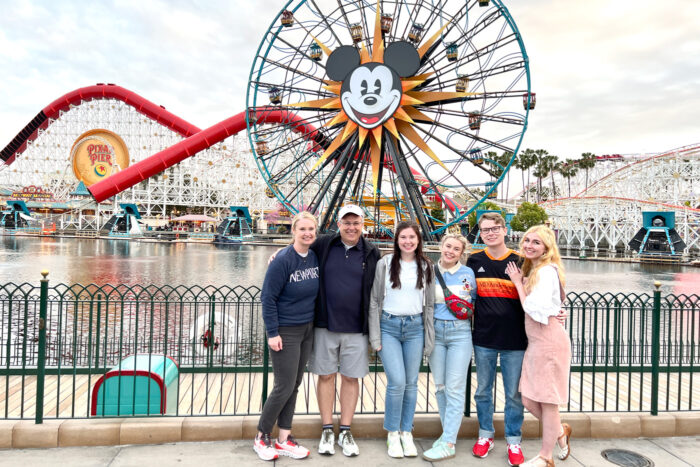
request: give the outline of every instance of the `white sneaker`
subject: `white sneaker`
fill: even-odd
[[[413,441],[412,432],[400,432],[400,440],[403,450],[403,455],[406,457],[417,457],[417,450],[415,445]]]
[[[320,442],[319,441],[318,453],[325,455],[333,455],[335,452],[334,446],[335,440],[335,436],[333,430],[329,428],[323,430]]]
[[[388,432],[387,439],[388,455],[393,458],[404,458],[404,453],[399,433],[397,430],[392,432]]]
[[[352,433],[348,430],[344,430],[340,432],[338,439],[338,446],[342,447],[342,451],[344,455],[350,457],[359,455],[359,448],[355,442]]]
[[[270,434],[268,433],[263,433],[262,436],[256,436],[253,447],[254,451],[258,454],[259,458],[266,461],[278,459],[279,455],[277,451],[273,446]]]

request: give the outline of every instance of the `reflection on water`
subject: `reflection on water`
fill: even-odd
[[[269,256],[277,247],[253,246],[217,246],[212,244],[158,243],[131,242],[126,240],[108,240],[56,238],[17,237],[3,236],[0,245],[0,284],[11,282],[39,282],[41,269],[49,270],[51,283],[141,284],[258,286],[262,284]],[[567,290],[579,292],[620,292],[652,293],[654,280],[661,281],[663,293],[700,294],[700,269],[669,265],[649,265],[595,261],[566,260]]]
[[[683,294],[700,294],[700,269],[685,266],[673,265],[663,265],[632,263],[621,263],[584,260],[565,260],[567,291],[586,292],[606,291],[628,293],[653,293],[655,280],[661,282],[662,293]]]

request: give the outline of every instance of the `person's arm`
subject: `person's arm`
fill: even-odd
[[[471,292],[472,304],[475,304],[477,296],[477,284],[475,275],[473,269],[469,268],[468,266],[469,271],[472,288]]]
[[[265,325],[268,338],[268,344],[271,350],[276,351],[282,350],[282,340],[279,334],[279,322],[278,301],[286,283],[286,264],[281,258],[271,263],[265,276],[261,296],[263,320]]]
[[[517,289],[524,310],[535,320],[543,324],[548,324],[548,316],[556,316],[561,306],[553,302],[554,290],[559,288],[557,272],[553,267],[545,267],[539,270],[539,278],[536,285],[527,294],[524,289],[524,284],[521,272],[514,263],[509,263],[506,270]]]
[[[369,342],[372,349],[377,351],[381,350],[381,339],[380,322],[381,310],[383,302],[385,273],[386,269],[384,260],[380,260],[377,264],[376,271],[370,295],[369,315],[368,317],[369,321],[368,325],[369,329]]]

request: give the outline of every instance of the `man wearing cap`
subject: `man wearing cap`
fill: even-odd
[[[380,257],[379,249],[362,237],[364,222],[363,210],[355,205],[345,205],[338,213],[338,233],[319,236],[311,247],[319,261],[321,286],[316,304],[315,325],[315,340],[309,367],[314,374],[318,375],[317,394],[323,429],[318,451],[322,454],[333,455],[335,439],[332,419],[336,385],[335,381],[338,371],[341,376],[340,399],[341,416],[338,443],[346,456],[356,456],[360,452],[350,431],[350,427],[359,395],[359,380],[369,372],[368,357],[368,317],[370,294],[377,262]]]

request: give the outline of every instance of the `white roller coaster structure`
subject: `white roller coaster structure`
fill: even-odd
[[[27,142],[27,146],[10,165],[0,164],[0,187],[14,191],[30,185],[40,186],[52,193],[57,200],[66,200],[79,183],[73,172],[70,156],[71,146],[82,133],[94,129],[106,129],[118,134],[127,144],[131,164],[138,162],[184,139],[182,135],[144,115],[128,104],[118,99],[96,99],[84,101],[59,114],[58,118],[50,119],[46,129],[39,129],[36,138]],[[173,207],[200,207],[204,213],[220,219],[228,214],[230,205],[248,206],[251,212],[261,212],[277,207],[277,201],[266,196],[265,184],[260,175],[244,133],[240,133],[210,147],[155,176],[119,194],[117,202],[136,203],[144,217],[166,218]],[[79,208],[62,218],[62,227],[74,222],[77,229],[99,228],[116,203],[95,207],[97,217],[81,215]],[[89,202],[83,202],[80,207],[85,208]]]
[[[700,251],[700,162],[700,144],[677,149],[655,156],[634,159],[621,166],[619,162],[598,179],[594,179],[590,186],[571,198],[556,199],[542,204],[549,216],[553,227],[559,231],[559,242],[564,247],[602,249],[610,251],[629,251],[628,243],[642,226],[642,211],[675,211],[676,230],[686,244],[685,255],[698,255]],[[561,177],[558,183],[566,183]]]

